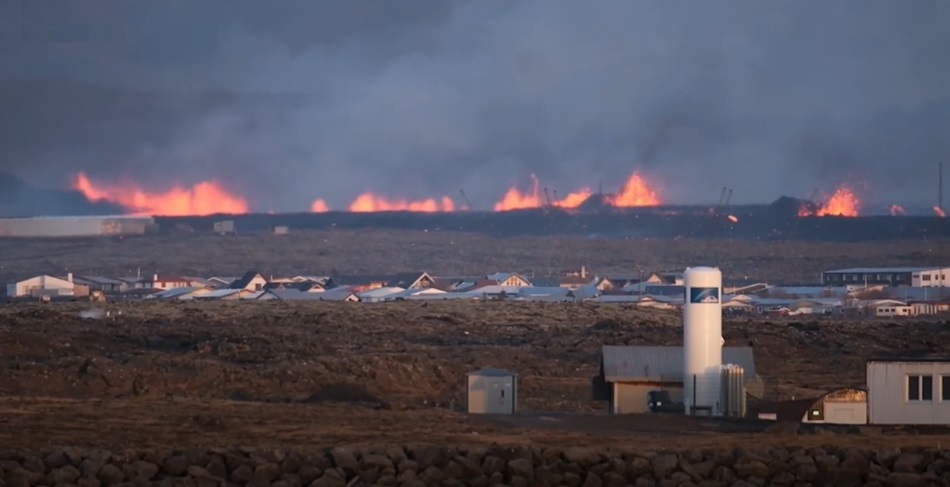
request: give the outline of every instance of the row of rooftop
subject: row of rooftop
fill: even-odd
[[[260,272],[250,271],[239,277],[190,277],[155,274],[146,277],[64,276],[41,275],[7,285],[7,297],[13,299],[67,299],[100,294],[121,298],[193,300],[246,300],[382,302],[463,299],[571,302],[631,303],[638,306],[672,309],[682,305],[685,293],[682,272],[661,272],[624,276],[590,276],[583,267],[579,272],[556,277],[533,277],[514,272],[501,272],[479,276],[455,277],[433,276],[426,272],[379,275],[266,277]],[[833,270],[822,273],[822,283],[813,285],[775,285],[755,281],[725,282],[723,290],[724,312],[735,314],[770,314],[787,315],[808,314],[831,315],[857,312],[882,316],[917,316],[950,311],[950,293],[943,286],[950,275],[950,268],[858,268]]]

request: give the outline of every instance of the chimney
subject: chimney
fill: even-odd
[[[585,278],[587,277],[586,266],[582,266],[581,269],[581,278]]]
[[[70,271],[68,274],[67,272],[67,281],[72,282],[73,282],[73,275]]]
[[[157,274],[153,274],[153,282],[157,282],[158,280],[158,274],[156,273]]]

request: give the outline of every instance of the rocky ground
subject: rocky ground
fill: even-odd
[[[246,444],[284,444],[326,446],[341,442],[398,442],[427,439],[451,441],[571,443],[629,441],[629,434],[664,437],[663,443],[748,441],[749,430],[705,422],[684,424],[679,417],[663,421],[663,428],[650,418],[604,418],[605,403],[591,401],[590,378],[598,373],[600,346],[607,344],[675,345],[682,342],[678,314],[640,310],[624,305],[469,302],[363,304],[359,303],[169,303],[127,302],[12,305],[0,308],[0,391],[0,444],[28,443],[109,445]],[[863,386],[865,359],[882,353],[936,351],[950,348],[950,325],[944,322],[834,321],[727,321],[723,327],[727,345],[752,345],[756,351],[756,365],[765,385],[761,391],[771,399],[814,396],[842,386]],[[493,421],[462,415],[465,373],[486,366],[509,368],[519,374],[519,407],[529,415],[522,420]],[[100,319],[82,318],[81,313],[95,306],[110,315]]]
[[[937,239],[841,243],[792,241],[588,238],[575,236],[496,238],[470,233],[366,230],[358,231],[302,231],[280,236],[271,234],[226,236],[201,234],[161,235],[115,239],[0,239],[0,278],[6,283],[44,273],[63,276],[68,272],[80,275],[134,276],[140,270],[144,276],[157,273],[196,276],[239,276],[249,270],[276,275],[381,274],[424,271],[441,276],[482,275],[498,271],[514,271],[543,276],[586,267],[592,274],[636,276],[639,271],[679,270],[692,265],[716,265],[722,268],[725,280],[765,280],[772,283],[796,284],[817,282],[823,270],[847,267],[946,265],[950,260],[950,246]]]

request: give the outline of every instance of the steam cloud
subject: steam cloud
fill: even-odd
[[[950,162],[950,65],[944,49],[950,45],[950,2],[935,0],[896,2],[890,0],[674,2],[535,0],[292,1],[180,0],[104,2],[100,0],[4,0],[0,10],[0,170],[46,186],[63,187],[78,170],[108,182],[125,176],[151,188],[215,178],[247,197],[256,210],[301,211],[317,196],[342,209],[363,191],[405,198],[456,196],[463,187],[476,206],[487,210],[513,182],[527,188],[531,172],[562,194],[582,186],[612,190],[636,168],[662,185],[665,200],[686,203],[716,202],[722,185],[735,189],[734,202],[770,202],[782,194],[804,197],[820,182],[826,191],[847,180],[867,187],[866,199],[885,204],[930,204],[936,162]]]

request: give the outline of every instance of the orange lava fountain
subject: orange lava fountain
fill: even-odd
[[[84,173],[80,172],[74,178],[72,188],[80,192],[91,202],[110,202],[123,207],[130,213],[138,215],[168,216],[207,215],[219,213],[226,214],[243,214],[248,212],[248,203],[242,198],[230,193],[214,180],[197,183],[190,188],[175,186],[165,191],[157,192],[146,191],[134,183],[126,183],[110,185],[94,184]]]
[[[657,191],[651,188],[647,181],[639,174],[634,172],[628,179],[621,191],[619,193],[608,198],[608,203],[616,207],[633,207],[658,206],[662,203]]]
[[[806,207],[799,210],[799,216],[831,216],[854,217],[859,216],[860,201],[854,192],[846,186],[843,185],[838,187],[829,200],[816,211],[812,211]]]
[[[329,211],[329,207],[325,201],[321,199],[315,199],[311,204],[310,211],[314,213],[324,213]]]
[[[354,212],[408,211],[413,212],[451,212],[455,210],[455,205],[452,199],[448,197],[443,197],[438,200],[434,199],[429,199],[418,201],[396,200],[388,200],[370,193],[363,193],[349,206],[349,211]]]

